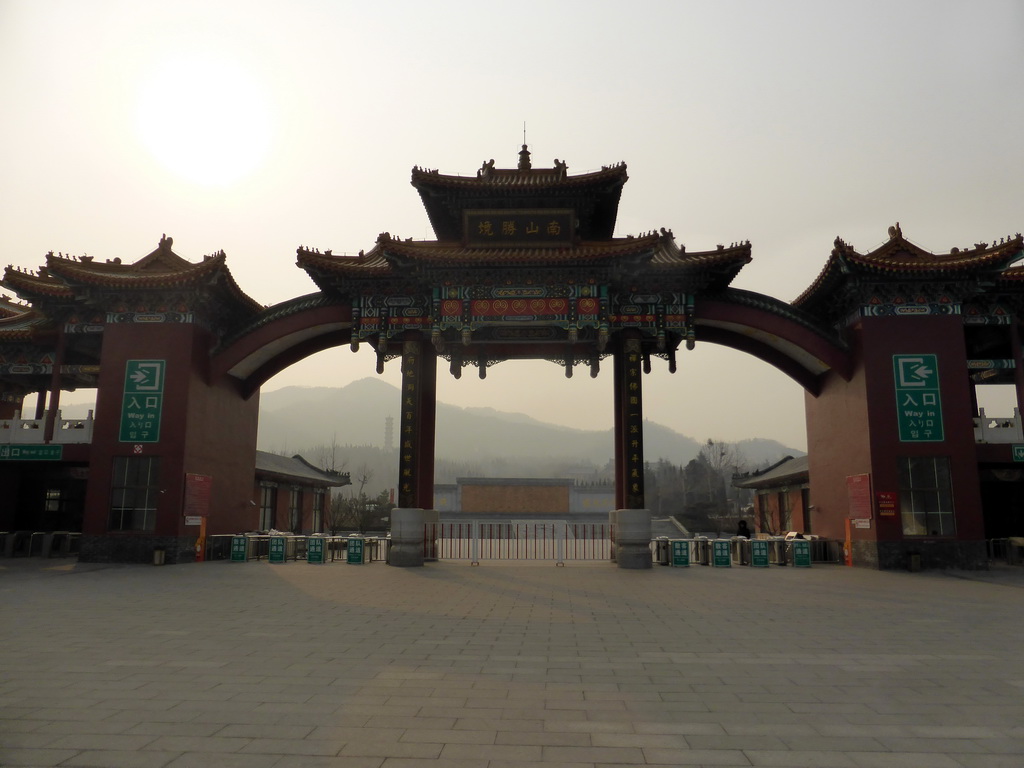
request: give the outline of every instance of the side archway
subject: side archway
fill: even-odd
[[[243,396],[248,399],[268,380],[291,365],[315,353],[349,343],[351,338],[352,318],[351,306],[334,301],[321,292],[300,297],[269,307],[223,343],[214,355],[211,364],[211,375],[215,378],[229,376],[237,380]]]
[[[762,294],[732,289],[710,297],[696,297],[694,304],[694,327],[696,340],[726,346],[752,355],[768,363],[793,379],[812,395],[818,395],[822,375],[832,370],[845,379],[849,379],[852,368],[851,352],[838,338],[826,333],[809,319],[803,317],[788,304]]]

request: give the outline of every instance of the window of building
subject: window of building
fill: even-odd
[[[899,458],[899,474],[901,514],[904,534],[912,536],[955,536],[955,523],[953,511],[949,457],[921,456]]]
[[[301,488],[293,487],[290,489],[289,504],[289,520],[290,526],[289,530],[295,533],[301,532],[302,493]]]
[[[269,484],[261,484],[260,489],[260,517],[258,530],[265,531],[272,529],[275,525],[275,513],[277,501],[277,490],[276,486]]]
[[[316,489],[313,496],[312,523],[312,533],[323,533],[323,514],[325,495],[324,489]]]
[[[155,529],[157,500],[159,495],[159,457],[131,456],[133,457],[114,457],[111,500],[108,526],[110,530],[131,531],[150,531]]]
[[[58,513],[62,510],[63,494],[62,489],[58,488],[46,488],[44,496],[44,510],[48,513]]]

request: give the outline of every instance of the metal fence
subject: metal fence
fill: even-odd
[[[482,560],[548,560],[559,564],[569,560],[609,560],[611,556],[611,526],[606,523],[570,523],[563,521],[495,522],[477,521],[431,523],[425,524],[424,555],[426,560],[468,560],[472,563],[478,563]]]
[[[1001,562],[1010,565],[1024,565],[1024,537],[1009,537],[1005,538],[989,539],[987,543],[988,560],[992,562]]]

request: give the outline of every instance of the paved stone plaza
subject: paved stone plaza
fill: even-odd
[[[886,573],[837,567],[619,570],[608,564],[431,564],[424,568],[219,562],[178,566],[101,566],[37,560],[0,561],[0,766],[317,768],[509,768],[543,763],[568,768],[643,765],[983,768],[1024,766],[1024,580],[1018,573],[979,579],[939,574]]]

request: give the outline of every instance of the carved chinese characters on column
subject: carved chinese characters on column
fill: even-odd
[[[399,507],[408,508],[415,506],[415,496],[417,484],[416,459],[419,448],[420,414],[420,395],[421,361],[419,343],[407,340],[403,347],[402,370],[402,406],[400,426],[401,434],[401,449],[399,467]]]
[[[628,340],[625,345],[624,376],[624,435],[626,452],[625,479],[628,491],[626,495],[627,507],[635,509],[644,507],[644,471],[643,448],[642,392],[641,373],[642,359],[639,340]]]

